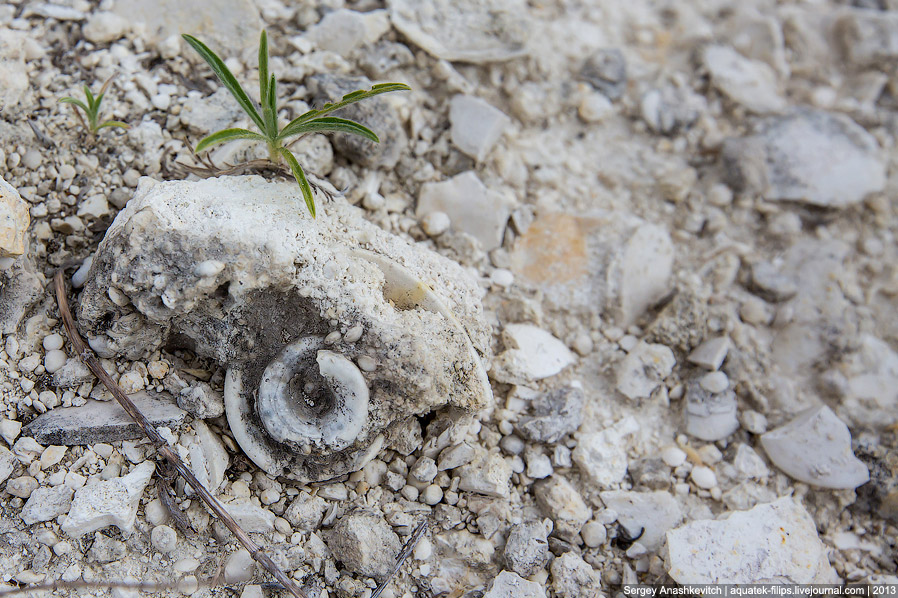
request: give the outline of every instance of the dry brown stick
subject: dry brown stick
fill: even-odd
[[[206,504],[223,522],[258,563],[268,571],[296,598],[309,598],[292,581],[248,535],[227,512],[223,504],[206,489],[146,418],[104,369],[95,355],[79,335],[68,305],[64,280],[63,270],[58,270],[53,278],[59,311],[68,336],[75,350],[82,361],[107,388],[131,417],[141,428],[156,448],[159,454],[174,466]]]

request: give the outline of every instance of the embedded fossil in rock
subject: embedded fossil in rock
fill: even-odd
[[[226,367],[225,406],[230,430],[245,453],[263,470],[303,481],[322,480],[361,468],[398,434],[410,419],[449,406],[473,411],[487,405],[493,398],[484,366],[489,360],[489,329],[482,315],[479,288],[459,265],[383,231],[363,219],[359,210],[339,200],[329,203],[315,221],[302,213],[299,194],[292,185],[269,183],[258,177],[230,177],[193,182],[142,182],[135,195],[110,228],[96,253],[77,313],[94,349],[103,356],[144,357],[160,347],[185,347]]]

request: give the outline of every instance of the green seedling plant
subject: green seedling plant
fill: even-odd
[[[221,59],[203,43],[194,37],[186,34],[182,36],[187,42],[206,62],[222,84],[226,87],[259,130],[259,132],[241,128],[230,128],[215,132],[200,141],[195,150],[197,154],[217,144],[240,139],[253,140],[266,143],[270,161],[278,166],[282,158],[287,164],[300,188],[307,207],[313,218],[317,215],[311,188],[304,171],[284,141],[312,132],[339,132],[355,134],[375,142],[379,142],[377,135],[359,122],[327,115],[339,109],[364,99],[388,92],[410,90],[407,85],[399,83],[387,83],[374,85],[370,90],[357,90],[347,94],[338,102],[325,104],[322,108],[310,110],[295,118],[282,128],[279,126],[277,104],[277,82],[274,74],[269,74],[268,66],[269,58],[267,32],[262,30],[258,53],[260,113],[256,106]]]
[[[103,122],[99,122],[99,113],[102,101],[111,82],[112,77],[105,82],[96,96],[94,96],[86,84],[83,87],[86,103],[78,99],[71,97],[64,97],[59,100],[60,103],[66,103],[74,105],[76,108],[75,113],[84,128],[88,130],[91,136],[96,136],[101,129],[109,127],[127,128],[130,126],[124,122],[113,120],[107,120]],[[84,116],[80,113],[83,112]]]

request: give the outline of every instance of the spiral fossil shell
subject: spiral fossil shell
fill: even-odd
[[[135,196],[110,227],[95,256],[77,313],[93,347],[104,356],[141,358],[162,347],[184,347],[213,360],[226,370],[224,394],[229,430],[246,454],[266,472],[305,481],[327,479],[359,468],[399,435],[411,419],[451,406],[475,411],[493,399],[484,364],[489,364],[489,328],[482,315],[478,286],[460,266],[384,231],[362,219],[360,211],[338,199],[325,205],[315,221],[305,215],[295,185],[269,183],[258,177],[231,177],[193,182],[142,183]]]

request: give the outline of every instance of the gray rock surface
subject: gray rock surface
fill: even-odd
[[[507,538],[504,554],[506,567],[524,578],[529,577],[543,567],[547,562],[549,557],[547,533],[545,525],[540,522],[528,522],[514,527]]]
[[[144,433],[123,408],[115,401],[99,401],[89,400],[81,407],[64,407],[55,409],[36,418],[24,428],[24,432],[44,444],[70,445],[89,444],[135,439],[144,437]],[[171,396],[166,393],[154,393],[142,391],[129,396],[132,400],[155,427],[163,426],[175,429],[183,424],[187,416],[186,412],[178,408]]]
[[[530,402],[530,415],[519,418],[516,427],[521,436],[535,442],[552,443],[558,442],[564,435],[575,432],[582,422],[582,416],[585,397],[582,387],[570,385],[540,395]]]
[[[381,142],[377,143],[364,138],[346,133],[337,133],[331,136],[332,143],[336,152],[359,164],[371,167],[394,168],[408,144],[408,140],[392,102],[383,96],[379,96],[351,105],[334,112],[333,116],[350,119],[365,125],[377,135]],[[361,89],[369,89],[373,83],[365,78],[321,74],[309,78],[308,84],[314,96],[313,107],[320,107],[326,103],[339,101],[345,94]]]
[[[337,556],[349,570],[367,576],[382,579],[390,573],[401,546],[399,539],[381,515],[371,510],[358,509],[341,518],[333,529],[325,535],[329,549]]]
[[[56,486],[54,487],[43,487],[35,489],[30,495],[28,500],[21,512],[21,518],[28,525],[52,520],[68,512],[72,503],[73,490],[65,486]]]
[[[502,571],[490,584],[483,598],[545,598],[545,591],[539,584],[524,579],[515,573],[508,571]]]
[[[840,208],[859,202],[869,194],[883,189],[886,182],[885,168],[876,139],[847,116],[806,109],[801,109],[781,117],[772,117],[761,121],[755,133],[748,137],[729,139],[723,144],[722,159],[730,184],[736,189],[760,194],[770,201],[795,201],[823,207]]]
[[[553,560],[551,567],[552,582],[551,586],[556,595],[568,598],[601,598],[601,575],[581,557],[571,550]]]

